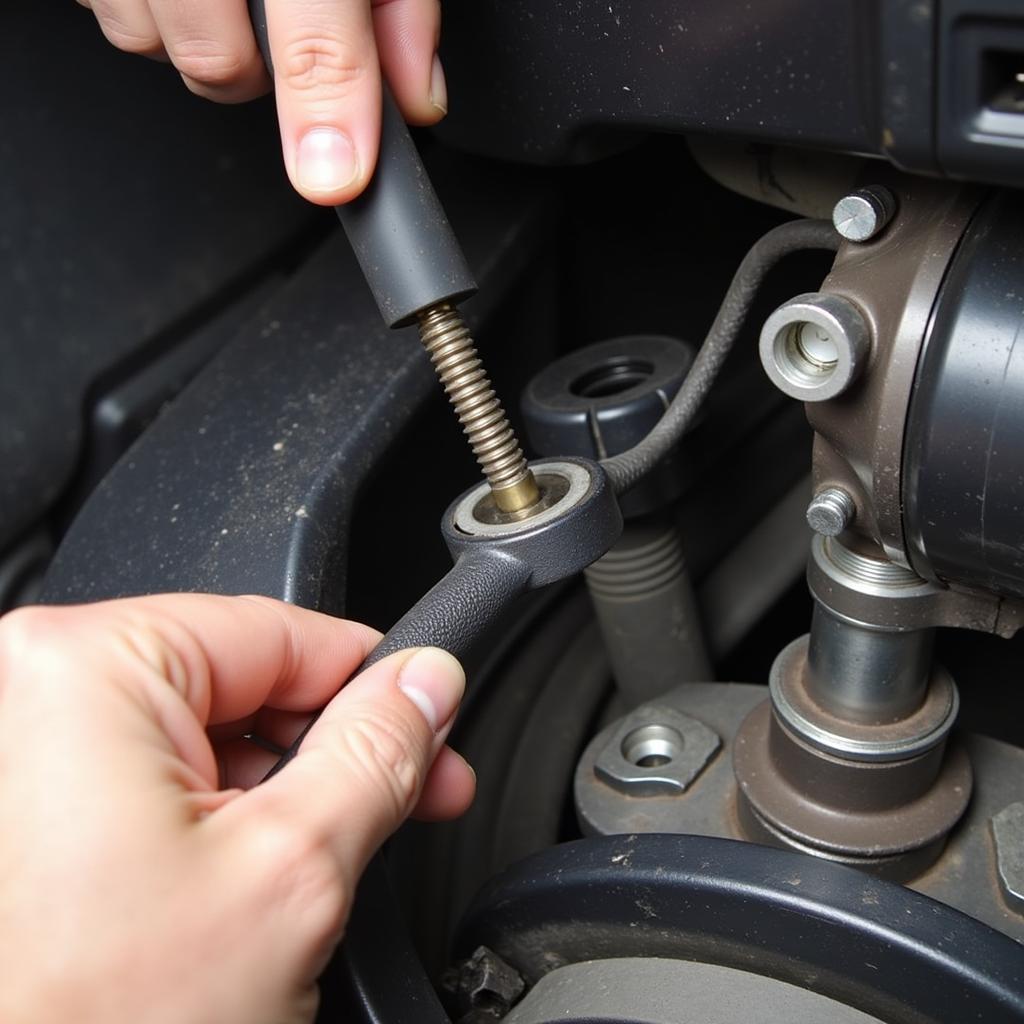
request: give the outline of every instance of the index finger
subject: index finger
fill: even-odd
[[[81,667],[94,666],[103,676],[131,684],[141,664],[169,681],[203,726],[241,719],[264,706],[298,711],[315,709],[327,703],[378,642],[380,634],[372,628],[263,597],[232,597],[196,594],[169,594],[116,600],[81,606],[30,608],[5,617],[6,632],[29,633],[22,639],[38,653],[41,647],[53,656],[70,655]]]

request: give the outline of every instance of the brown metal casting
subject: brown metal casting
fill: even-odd
[[[967,808],[972,786],[972,768],[964,749],[941,739],[915,755],[894,760],[867,760],[836,756],[803,741],[783,723],[767,700],[750,712],[737,733],[732,762],[739,789],[738,809],[741,823],[749,838],[788,846],[861,867],[881,876],[903,881],[920,874],[941,852],[945,837]],[[927,729],[929,720],[942,721],[943,708],[933,706],[943,687],[933,684],[926,704],[901,727],[905,731]],[[836,721],[835,725],[870,737],[876,734],[880,744],[891,741],[901,725],[854,726]],[[790,659],[791,689],[801,689],[803,658]],[[814,705],[805,695],[804,712]]]
[[[880,175],[896,197],[900,213],[883,233],[866,243],[844,242],[820,291],[845,296],[861,310],[870,326],[874,345],[868,366],[861,379],[838,399],[807,406],[807,416],[815,431],[814,464],[815,491],[827,486],[840,486],[855,499],[857,530],[876,541],[894,561],[907,565],[901,515],[901,478],[903,434],[915,371],[934,302],[954,250],[979,200],[975,191],[917,178]]]

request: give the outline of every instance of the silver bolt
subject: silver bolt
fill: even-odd
[[[865,242],[878,235],[890,221],[896,209],[896,200],[890,190],[882,186],[868,186],[845,196],[835,206],[833,212],[833,223],[839,234],[848,241]]]
[[[830,537],[840,536],[851,525],[856,515],[856,504],[848,492],[838,487],[826,487],[814,495],[806,511],[806,519],[809,526],[819,535]]]
[[[1024,914],[1024,803],[1018,802],[1006,807],[990,820],[996,853],[997,873],[1002,894],[1007,906],[1018,913]]]

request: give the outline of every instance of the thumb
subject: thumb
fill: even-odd
[[[351,891],[372,855],[411,813],[417,802],[430,769],[450,729],[465,686],[465,677],[458,660],[438,648],[419,648],[395,653],[358,675],[331,701],[306,737],[296,757],[282,771],[235,802],[237,810],[258,818],[284,819],[297,834],[298,846],[331,850],[344,885]]]

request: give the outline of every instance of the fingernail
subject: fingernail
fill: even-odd
[[[439,56],[435,53],[432,64],[429,97],[431,105],[445,115],[448,111],[448,101],[446,81],[442,65]]]
[[[355,180],[359,171],[357,155],[352,140],[344,133],[331,127],[317,127],[309,130],[299,141],[296,157],[296,178],[300,187],[313,192],[334,192],[345,188]]]
[[[446,652],[437,648],[423,648],[415,653],[403,666],[398,676],[398,686],[403,692],[420,710],[435,734],[454,714],[465,689],[465,677],[461,666],[455,658]]]

